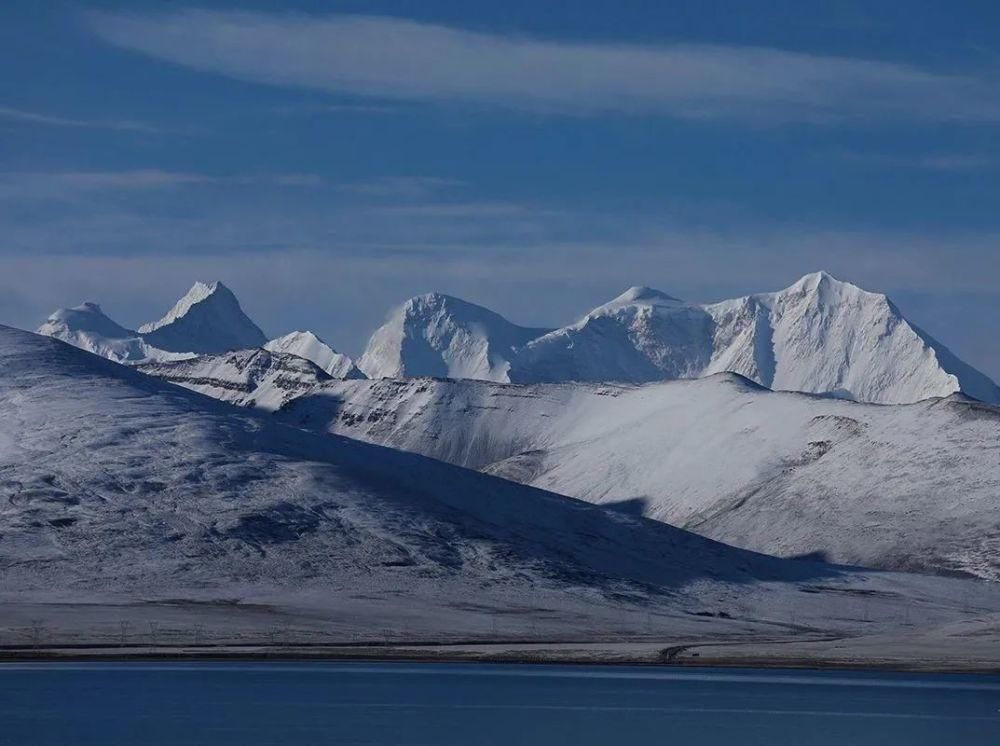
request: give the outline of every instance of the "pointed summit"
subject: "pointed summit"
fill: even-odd
[[[244,313],[235,295],[221,282],[216,281],[209,284],[198,282],[159,321],[141,326],[139,332],[148,343],[158,348],[175,352],[209,353],[262,346],[267,340],[266,336]]]
[[[148,323],[140,327],[139,331],[143,333],[150,333],[171,323],[186,315],[192,307],[216,296],[220,298],[222,303],[234,303],[239,306],[238,301],[233,293],[224,285],[220,282],[205,283],[198,281],[191,288],[159,321]]]
[[[800,287],[804,289],[816,289],[823,284],[828,286],[846,284],[834,277],[824,270],[809,273],[800,278],[797,282],[793,284],[793,287]]]

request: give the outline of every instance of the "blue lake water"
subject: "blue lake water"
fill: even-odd
[[[843,745],[1000,744],[1000,677],[841,672],[518,665],[276,662],[242,663],[0,664],[0,743],[4,746],[118,744],[211,746],[274,744],[462,744],[682,744]]]

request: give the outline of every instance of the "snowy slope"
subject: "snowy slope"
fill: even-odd
[[[484,382],[419,379],[325,383],[278,413],[295,424],[413,451],[597,503],[622,503],[621,507],[739,546],[786,557],[821,552],[836,561],[883,567],[965,572],[1000,580],[1000,525],[997,508],[1000,491],[1000,409],[956,396],[909,405],[883,406],[767,390],[731,373],[704,379],[633,386],[586,384],[507,385]]]
[[[644,633],[761,636],[833,634],[837,636],[901,632],[911,617],[940,627],[976,613],[1000,612],[999,589],[963,581],[866,571],[772,558],[725,546],[684,531],[410,454],[284,426],[272,418],[200,396],[44,337],[0,326],[0,596],[14,613],[47,615],[59,626],[79,624],[89,640],[106,638],[109,619],[155,619],[175,609],[217,620],[221,608],[230,626],[252,616],[273,624],[284,620],[282,609],[311,608],[307,616],[351,639],[401,623],[423,635],[496,631],[498,614],[504,629],[521,628],[524,634],[607,640],[634,631],[637,617]],[[102,614],[101,629],[93,630],[94,609]]]
[[[725,371],[735,372],[772,389],[824,393],[876,403],[907,403],[961,391],[983,401],[1000,403],[1000,388],[906,320],[884,295],[865,291],[821,272],[806,276],[785,290],[743,297],[707,305],[688,304],[649,288],[632,288],[614,301],[594,309],[578,322],[531,341],[512,364],[509,380],[517,382],[604,381],[636,382],[702,377]]]
[[[268,340],[262,331],[246,316],[234,294],[221,281],[208,284],[197,282],[182,299],[159,321],[141,326],[138,331],[148,343],[158,348],[176,352],[211,353],[262,346]]]
[[[622,603],[626,593],[642,597],[688,590],[694,601],[665,595],[674,610],[732,593],[731,584],[882,583],[877,577],[812,563],[784,561],[734,549],[656,522],[619,515],[580,502],[413,455],[282,426],[273,420],[178,388],[44,337],[0,326],[0,592],[91,590],[140,593],[143,598],[215,588],[228,599],[249,585],[390,595],[404,605],[432,591],[443,605],[474,597],[488,605],[497,593],[555,593],[577,588]]]
[[[145,373],[226,402],[274,411],[293,398],[306,392],[318,383],[330,380],[331,376],[312,362],[296,355],[256,348],[212,355],[204,355],[180,361],[138,364],[137,369]]]
[[[268,351],[292,354],[304,359],[310,361],[321,368],[332,377],[345,379],[364,378],[364,374],[357,368],[351,358],[346,355],[339,353],[310,331],[294,331],[286,335],[269,341],[262,347]]]
[[[447,295],[433,293],[412,298],[392,312],[385,324],[374,333],[358,363],[359,368],[371,379],[405,376],[434,376],[504,381],[509,380],[509,368],[516,349],[547,330],[518,327],[490,310]]]
[[[98,304],[88,302],[76,307],[60,309],[50,315],[44,324],[37,330],[39,334],[53,337],[103,357],[122,363],[146,360],[164,360],[182,358],[184,354],[172,353],[152,347],[135,331],[124,328],[105,315]]]

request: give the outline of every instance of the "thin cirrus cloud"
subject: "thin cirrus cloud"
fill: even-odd
[[[304,173],[289,173],[223,176],[192,172],[168,171],[156,169],[139,169],[135,170],[107,171],[19,172],[0,172],[0,195],[28,198],[43,196],[75,195],[82,192],[148,190],[160,189],[192,185],[257,185],[283,187],[312,187],[322,185],[323,181],[319,175]]]
[[[426,197],[439,192],[461,188],[467,186],[467,182],[453,178],[422,176],[394,176],[338,185],[338,189],[356,194],[373,197],[397,198],[412,199]]]
[[[973,153],[939,153],[896,155],[867,152],[852,152],[841,154],[841,159],[864,166],[870,166],[878,168],[888,167],[939,172],[963,172],[982,171],[995,169],[1000,163],[996,158],[989,155]]]
[[[92,30],[107,43],[177,64],[246,81],[398,101],[461,102],[566,114],[595,114],[605,112],[649,113],[691,119],[733,119],[763,123],[803,122],[820,124],[898,118],[928,121],[993,122],[1000,120],[1000,97],[992,83],[972,75],[946,74],[892,62],[785,51],[773,48],[696,44],[641,45],[618,43],[585,43],[486,33],[386,17],[343,15],[320,16],[196,10],[184,10],[153,14],[93,13],[88,16]]]
[[[0,121],[57,127],[92,129],[101,129],[147,133],[158,133],[163,131],[159,128],[146,123],[130,120],[97,120],[73,118],[40,113],[16,108],[0,106]]]

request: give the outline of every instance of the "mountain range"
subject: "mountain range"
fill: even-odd
[[[606,634],[638,618],[689,634],[757,630],[773,639],[808,626],[854,636],[860,624],[899,629],[911,611],[940,624],[959,619],[969,593],[967,582],[861,570],[814,562],[779,559],[737,549],[655,521],[604,508],[416,455],[288,426],[272,416],[218,402],[39,335],[0,326],[0,594],[7,601],[56,604],[65,625],[71,599],[120,615],[129,604],[165,603],[174,608],[229,604],[235,616],[244,604],[300,604],[322,609],[312,615],[358,635],[391,617],[438,635],[476,628],[487,635],[499,612],[530,635],[525,619],[564,634]],[[976,609],[1000,611],[1000,594],[987,589],[976,600]],[[775,621],[792,605],[799,622]]]
[[[426,376],[480,379],[519,383],[580,381],[633,383],[703,377],[730,370],[771,389],[802,391],[878,403],[907,403],[960,391],[981,400],[1000,404],[1000,387],[907,320],[890,300],[820,272],[808,275],[784,290],[742,297],[711,304],[691,304],[646,287],[634,287],[567,326],[549,331],[519,327],[486,310],[442,295],[420,296],[399,307],[373,336],[358,364],[369,377]]]
[[[869,292],[820,272],[805,276],[786,289],[707,304],[690,304],[650,288],[634,287],[567,326],[556,329],[521,327],[489,310],[450,296],[433,293],[412,298],[390,313],[386,323],[375,331],[357,364],[307,331],[297,331],[270,341],[244,313],[233,293],[221,283],[197,283],[161,320],[132,331],[109,319],[94,302],[55,312],[38,331],[120,362],[158,362],[256,347],[306,358],[335,378],[447,377],[518,383],[583,381],[637,383],[705,377],[722,372],[735,372],[770,389],[798,391],[883,404],[909,403],[959,392],[988,403],[1000,403],[1000,387],[906,319],[885,295]]]
[[[783,557],[812,556],[864,566],[1000,578],[1000,531],[993,517],[1000,488],[1000,412],[997,386],[906,320],[886,297],[817,272],[780,291],[706,305],[691,305],[652,289],[635,287],[568,326],[552,330],[516,326],[489,310],[440,294],[419,295],[392,312],[356,364],[305,330],[270,341],[244,313],[234,295],[220,283],[198,284],[159,322],[131,331],[106,317],[95,303],[55,312],[39,331],[186,388],[234,404],[275,412],[274,418],[301,429],[343,436],[418,454],[675,525],[739,547]]]

